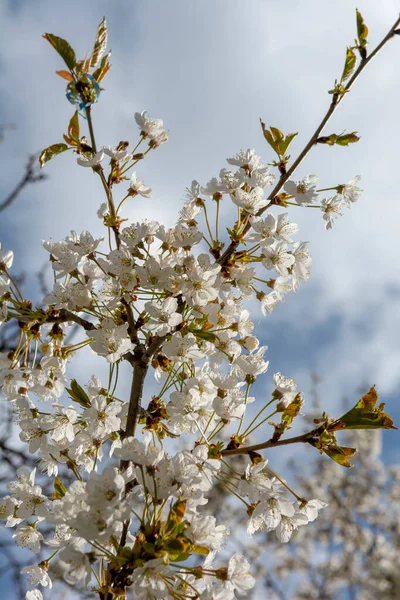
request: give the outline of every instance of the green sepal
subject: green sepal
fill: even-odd
[[[340,429],[377,429],[381,428],[388,429],[397,429],[393,421],[389,415],[383,411],[384,405],[383,403],[376,407],[378,396],[374,386],[358,401],[358,403],[352,409],[339,418],[337,422]]]
[[[69,394],[73,401],[78,403],[84,408],[91,408],[91,402],[89,397],[83,388],[79,385],[74,378],[71,382],[71,388],[66,388],[66,390]]]
[[[68,150],[69,149],[67,145],[63,143],[58,143],[50,146],[43,150],[40,155],[39,158],[40,167],[43,168],[44,165],[51,160],[56,156]]]
[[[68,68],[72,71],[76,65],[76,56],[74,51],[70,45],[67,41],[59,37],[49,33],[45,33],[42,37],[50,43],[57,52],[63,59]]]

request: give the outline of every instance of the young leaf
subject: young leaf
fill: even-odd
[[[298,134],[297,131],[296,133],[288,134],[285,138],[281,143],[280,145],[281,153],[283,156],[285,154],[289,146],[293,140]]]
[[[74,79],[73,77],[68,71],[63,70],[57,71],[56,72],[57,76],[58,75],[64,79],[70,82],[75,80]]]
[[[264,137],[272,148],[278,155],[281,158],[283,158],[290,144],[294,138],[299,134],[295,133],[289,134],[285,137],[283,133],[277,128],[270,126],[270,130],[266,129],[265,123],[260,119]]]
[[[335,134],[331,134],[328,136],[322,136],[317,139],[317,143],[326,144],[332,146],[334,145],[347,146],[351,143],[355,143],[359,141],[360,138],[355,134],[358,132],[351,132],[353,133],[339,135]]]
[[[341,83],[347,80],[353,72],[355,68],[356,64],[356,56],[353,49],[354,48],[348,47],[346,53],[346,57],[345,64],[341,79]]]
[[[40,167],[43,168],[44,165],[51,160],[56,156],[68,150],[68,146],[63,143],[57,143],[59,144],[54,144],[43,150],[40,155],[39,158]]]
[[[356,9],[357,30],[358,40],[360,48],[365,48],[368,42],[367,38],[368,34],[368,27],[365,25],[364,20],[360,12]]]
[[[63,59],[68,68],[72,71],[75,67],[76,63],[76,56],[74,51],[67,41],[59,37],[52,34],[47,33],[42,36],[53,46],[53,47],[57,52]]]
[[[107,30],[105,17],[103,17],[102,21],[99,26],[97,31],[96,38],[90,61],[90,67],[96,67],[98,62],[102,56],[105,51],[107,44]]]
[[[99,84],[102,79],[103,79],[111,67],[111,66],[108,61],[108,60],[111,55],[111,50],[101,59],[100,66],[93,72],[93,76]]]
[[[78,142],[79,142],[79,138],[80,132],[79,122],[78,111],[75,111],[75,112],[69,123],[68,130],[68,135],[73,141]]]
[[[66,488],[58,477],[56,477],[54,481],[55,496],[59,499],[65,496],[67,491],[67,489]]]
[[[66,388],[66,390],[69,394],[72,400],[76,402],[85,408],[90,408],[91,404],[90,399],[84,390],[77,382],[74,378],[71,382],[71,389]]]
[[[373,386],[359,401],[351,410],[338,419],[338,424],[341,429],[375,429],[379,428],[392,429],[397,429],[394,424],[392,419],[383,410],[385,404],[380,404],[377,408],[378,394]]]
[[[353,133],[345,134],[341,135],[337,137],[336,144],[342,146],[348,146],[349,144],[358,142],[361,139],[355,134],[358,132],[351,132]]]
[[[282,422],[285,422],[288,427],[291,424],[296,416],[297,416],[304,401],[303,400],[301,393],[297,393],[295,397],[285,409],[282,414]]]
[[[351,469],[353,465],[350,464],[349,460],[358,450],[354,448],[342,447],[332,444],[324,447],[323,450],[324,453],[333,460],[340,465]]]

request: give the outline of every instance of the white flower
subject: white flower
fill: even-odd
[[[355,185],[360,181],[361,177],[358,175],[351,179],[347,184],[341,185],[336,188],[339,194],[341,194],[346,204],[350,207],[351,203],[353,203],[357,201],[362,190]]]
[[[144,566],[134,570],[134,582],[133,589],[140,599],[155,598],[165,599],[168,595],[167,587],[164,578],[173,576],[173,572],[165,565],[162,558],[157,558],[146,562]]]
[[[229,531],[227,527],[223,525],[216,525],[216,519],[212,516],[201,514],[196,514],[191,520],[190,527],[186,530],[188,537],[192,540],[194,544],[201,546],[208,546],[215,550],[219,550],[224,542],[225,538],[229,535]]]
[[[262,168],[263,166],[261,163],[261,157],[255,154],[255,149],[249,149],[246,151],[242,150],[232,158],[227,158],[228,164],[245,168],[251,171],[256,168]]]
[[[43,430],[50,430],[51,438],[55,443],[64,441],[71,442],[74,440],[75,435],[73,426],[79,415],[73,406],[66,408],[60,405],[53,405],[57,410],[56,414],[40,416],[40,424]]]
[[[16,542],[18,546],[23,547],[28,547],[31,551],[36,553],[40,552],[41,546],[40,542],[44,540],[43,536],[37,529],[30,525],[22,526],[17,528],[12,537],[16,537]]]
[[[304,506],[300,504],[299,512],[303,513],[307,518],[309,522],[314,521],[318,516],[320,510],[328,506],[328,504],[324,502],[317,499],[312,499],[307,502]]]
[[[277,397],[280,403],[287,405],[291,402],[296,394],[297,386],[295,381],[284,376],[279,372],[274,374],[273,379],[275,387],[275,391],[274,393]]]
[[[267,473],[264,469],[268,461],[261,461],[257,464],[252,464],[247,466],[244,474],[238,483],[238,491],[243,496],[247,496],[252,504],[256,504],[260,499],[261,495],[271,489],[271,483]]]
[[[257,186],[249,192],[247,192],[241,188],[237,189],[231,196],[233,202],[238,206],[243,209],[248,213],[252,215],[256,215],[259,211],[267,205],[269,201],[264,198],[264,193],[261,187]]]
[[[122,409],[121,404],[115,401],[108,403],[106,397],[100,395],[93,398],[90,407],[84,411],[82,417],[87,423],[87,432],[96,439],[103,439],[111,433],[119,431],[121,424],[121,420],[118,416]]]
[[[340,211],[343,206],[343,201],[341,196],[337,195],[327,199],[323,199],[320,204],[323,214],[323,218],[325,222],[325,229],[327,230],[332,229],[335,218],[342,215]]]
[[[298,232],[299,228],[297,224],[289,222],[289,216],[286,212],[278,215],[277,219],[276,230],[276,238],[282,240],[288,243],[292,243],[293,241],[291,237],[294,234]]]
[[[154,326],[153,332],[161,336],[165,335],[182,322],[182,315],[176,312],[178,304],[176,298],[168,298],[160,303],[155,301],[146,303],[145,308],[150,316],[149,324]]]
[[[12,251],[10,250],[6,252],[2,252],[2,247],[0,242],[0,272],[8,269],[12,266],[14,255]]]
[[[123,439],[120,447],[117,447],[114,452],[115,456],[125,461],[131,461],[135,464],[146,466],[154,466],[158,464],[162,458],[164,453],[162,449],[158,449],[154,446],[149,445],[150,438],[148,438],[146,443],[143,443],[131,436]]]
[[[147,136],[151,138],[156,138],[162,133],[163,127],[163,122],[161,119],[157,119],[151,118],[147,111],[143,111],[142,113],[135,112],[135,120],[141,131]]]
[[[203,357],[203,352],[199,349],[196,338],[191,332],[184,336],[179,332],[175,332],[170,341],[164,343],[162,348],[165,355],[170,359],[181,362],[192,359],[197,359]]]
[[[41,592],[39,590],[35,589],[35,590],[26,591],[25,600],[43,600],[43,596]]]
[[[287,181],[284,186],[284,190],[290,195],[294,197],[295,201],[300,205],[312,204],[318,197],[318,193],[315,191],[318,178],[316,175],[308,175],[303,180],[296,184],[294,181]]]
[[[104,153],[112,159],[116,161],[127,161],[131,159],[132,155],[125,149],[118,149],[118,147],[112,148],[109,146],[103,146],[102,151],[103,149]]]
[[[116,468],[108,467],[100,474],[93,472],[91,474],[86,487],[88,495],[88,502],[91,507],[108,509],[113,506],[119,505],[123,497],[125,486],[125,480],[121,473]]]
[[[58,556],[59,565],[61,569],[65,581],[71,585],[75,585],[80,580],[85,579],[85,585],[88,585],[92,576],[91,565],[88,556],[84,553],[70,546],[63,549]]]
[[[250,570],[250,565],[241,553],[235,553],[230,559],[228,564],[227,583],[231,586],[233,590],[237,590],[239,593],[248,591],[250,589],[255,586],[255,580],[249,572]]]
[[[242,355],[238,358],[236,360],[234,364],[235,370],[238,374],[240,376],[246,377],[248,375],[255,378],[259,375],[263,373],[268,369],[269,361],[264,361],[263,358],[265,351],[269,348],[266,346],[261,346],[257,351],[247,355]]]
[[[89,231],[85,230],[78,234],[72,230],[71,235],[66,237],[65,240],[72,251],[76,252],[83,256],[93,253],[102,242],[105,239],[102,237],[95,239]]]
[[[52,587],[52,582],[46,570],[45,570],[37,565],[28,566],[24,567],[21,571],[22,574],[27,574],[31,585],[35,585],[39,584],[45,587],[47,586]]]
[[[276,219],[273,214],[269,213],[265,219],[263,219],[260,217],[250,217],[250,222],[254,231],[250,233],[248,237],[249,241],[254,242],[261,242],[263,246],[271,244],[275,240],[277,223]]]
[[[93,351],[101,356],[105,356],[108,362],[112,363],[118,361],[121,357],[132,349],[133,345],[128,335],[128,325],[124,323],[124,324],[117,326],[111,318],[106,318],[101,322],[101,326],[96,330],[87,331],[87,336],[95,339],[90,345]]]
[[[262,263],[266,269],[270,269],[274,268],[280,275],[285,276],[287,275],[289,270],[295,262],[295,256],[287,251],[287,245],[285,242],[275,241],[267,246],[263,247],[262,253],[263,258]]]
[[[294,291],[297,291],[299,281],[305,281],[308,279],[310,272],[310,266],[312,260],[307,248],[308,242],[299,242],[294,244],[292,248],[292,254],[294,258],[294,263],[292,267],[291,273],[293,278],[293,287]]]
[[[306,515],[300,512],[296,512],[294,515],[290,516],[283,515],[279,523],[276,528],[276,535],[279,540],[283,543],[287,543],[290,539],[293,533],[299,526],[304,525],[308,523],[308,519]]]
[[[83,155],[76,159],[79,166],[87,167],[98,168],[104,158],[104,150],[102,149],[91,157],[87,157]]]
[[[275,292],[271,292],[271,293],[264,295],[261,301],[261,309],[264,316],[271,313],[282,301],[280,295]]]
[[[149,198],[151,197],[152,192],[151,188],[145,185],[143,181],[136,176],[136,172],[133,172],[130,179],[129,191],[131,195],[135,195],[140,194],[142,197]]]

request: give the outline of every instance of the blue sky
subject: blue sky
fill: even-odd
[[[104,13],[107,18],[113,67],[104,84],[106,89],[93,112],[98,144],[114,145],[121,139],[138,139],[133,113],[147,109],[154,116],[163,118],[171,140],[138,168],[138,175],[153,188],[153,199],[131,205],[127,216],[137,220],[146,217],[173,224],[185,189],[195,179],[204,183],[226,166],[225,159],[242,149],[253,148],[268,162],[273,158],[260,132],[259,117],[286,132],[300,131],[290,150],[295,157],[318,124],[330,101],[327,91],[341,74],[346,46],[355,38],[355,7],[360,9],[370,30],[371,49],[383,37],[397,17],[398,1],[381,0],[378,11],[375,0],[301,0],[250,0],[204,0],[190,3],[183,0],[54,2],[50,0],[1,1],[0,16],[3,28],[0,44],[0,122],[17,124],[0,147],[2,170],[1,196],[12,188],[28,154],[61,140],[72,111],[64,96],[64,82],[53,73],[64,66],[42,35],[46,31],[68,39],[81,57],[91,50],[96,28]],[[311,371],[323,377],[320,387],[324,408],[334,415],[344,395],[356,400],[358,386],[375,384],[390,413],[400,421],[399,395],[400,375],[400,288],[398,258],[398,158],[400,83],[398,75],[400,39],[394,39],[368,68],[336,112],[325,132],[358,131],[362,141],[347,148],[317,147],[298,169],[298,177],[317,172],[322,188],[343,183],[359,173],[364,192],[359,202],[336,223],[333,231],[325,232],[319,212],[292,207],[291,216],[300,226],[298,239],[310,241],[313,263],[311,280],[267,318],[262,317],[255,305],[253,314],[262,342],[269,345],[270,374],[279,371],[298,380],[300,389],[308,392]],[[11,209],[0,216],[0,241],[16,252],[15,267],[33,274],[48,258],[40,243],[40,239],[61,239],[72,229],[99,232],[101,225],[94,214],[103,198],[99,183],[87,170],[78,168],[71,155],[63,155],[45,168],[50,180],[27,189]],[[387,431],[383,437],[385,458],[390,462],[398,458],[398,433]],[[266,377],[258,389],[271,388],[271,378]],[[34,276],[29,276],[28,287],[35,293]]]

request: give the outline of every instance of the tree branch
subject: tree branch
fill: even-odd
[[[10,206],[17,198],[21,192],[28,184],[37,182],[48,178],[48,175],[41,173],[37,173],[35,170],[35,165],[37,161],[35,155],[31,155],[26,165],[25,169],[25,173],[20,181],[13,190],[8,196],[0,205],[0,212],[4,210]]]
[[[221,450],[221,456],[230,456],[240,454],[246,454],[268,448],[293,444],[298,443],[310,443],[311,445],[319,439],[320,435],[324,430],[323,426],[317,428],[304,434],[283,440],[274,441],[272,438],[265,442],[250,446],[233,449]]]
[[[318,137],[338,106],[345,96],[345,93],[349,91],[362,72],[369,63],[379,52],[391,38],[396,35],[396,29],[400,24],[400,16],[391,28],[388,33],[367,58],[362,59],[358,67],[346,85],[344,94],[338,97],[333,95],[332,101],[327,111],[322,120],[306,145],[292,165],[286,173],[282,174],[278,182],[268,197],[270,203],[258,211],[256,216],[261,216],[271,205],[274,199],[283,186],[302,162],[312,148],[317,142]],[[239,241],[232,241],[226,250],[217,262],[223,266],[227,263],[239,244]],[[252,228],[249,222],[244,229],[243,236]]]

